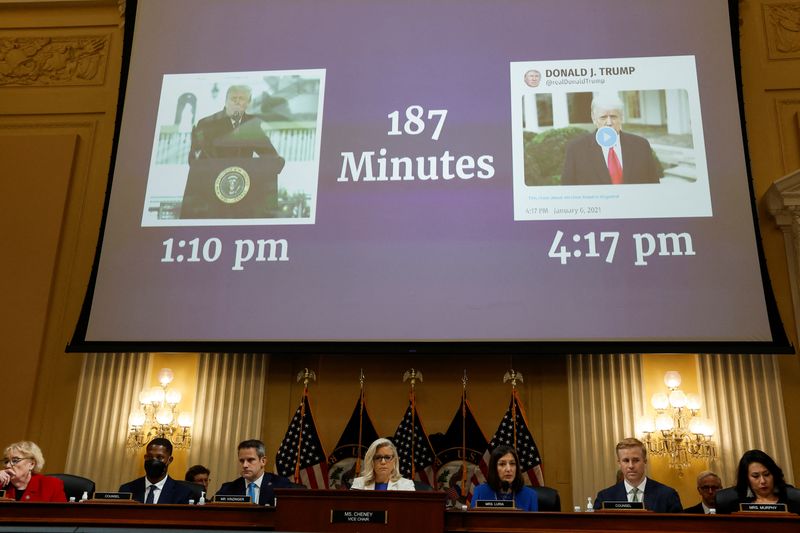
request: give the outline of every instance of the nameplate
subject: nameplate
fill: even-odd
[[[477,500],[475,507],[483,509],[515,509],[513,500]]]
[[[788,512],[787,505],[784,503],[740,503],[740,511],[747,512],[779,512],[784,513]]]
[[[250,496],[244,495],[216,495],[213,499],[213,503],[250,503]]]
[[[388,512],[384,510],[331,510],[331,524],[342,523],[371,523],[388,524]]]
[[[643,502],[614,501],[603,501],[601,505],[602,510],[619,510],[617,511],[636,510],[640,511],[644,510],[644,506]]]
[[[114,501],[130,501],[132,498],[132,493],[128,492],[95,492],[92,497],[93,500]]]

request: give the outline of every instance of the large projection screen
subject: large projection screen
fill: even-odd
[[[771,352],[790,351],[760,257],[742,125],[728,0],[141,0],[129,6],[132,43],[101,245],[83,313],[70,348],[83,351],[119,345],[170,349],[253,345],[274,351],[351,350],[366,346],[388,351],[463,350],[517,352],[597,350]]]

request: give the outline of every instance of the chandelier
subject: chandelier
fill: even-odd
[[[661,392],[654,394],[651,399],[651,404],[656,412],[656,417],[646,417],[640,420],[640,432],[644,434],[642,440],[647,448],[648,453],[654,456],[665,456],[669,458],[669,467],[678,470],[679,476],[683,476],[683,469],[689,467],[691,460],[713,461],[716,456],[715,446],[711,439],[714,432],[714,425],[711,420],[700,416],[701,399],[699,395],[694,393],[686,394],[679,387],[681,383],[680,372],[670,371],[665,374],[664,382],[668,389],[667,393]]]
[[[129,417],[129,427],[126,448],[134,450],[144,447],[154,438],[160,437],[169,439],[175,449],[189,449],[191,445],[191,433],[192,417],[190,412],[177,412],[176,408],[181,399],[181,394],[178,390],[168,388],[174,379],[174,372],[168,368],[164,368],[159,371],[158,378],[160,386],[142,390],[138,396],[139,407],[132,412]]]

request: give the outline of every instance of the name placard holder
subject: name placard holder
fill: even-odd
[[[388,524],[388,510],[353,510],[331,509],[331,524],[344,523],[369,523]]]
[[[614,501],[603,501],[601,505],[601,510],[606,511],[645,511],[643,502]]]
[[[477,500],[476,503],[475,508],[485,510],[516,510],[513,500]]]
[[[246,495],[217,495],[212,499],[213,503],[232,504],[251,504],[250,496]]]
[[[746,512],[753,513],[751,512],[774,513],[788,513],[787,504],[783,503],[740,503],[739,508],[740,512]]]
[[[133,495],[129,492],[95,492],[88,501],[107,503],[120,502],[131,503]]]

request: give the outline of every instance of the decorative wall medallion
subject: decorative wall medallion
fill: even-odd
[[[768,54],[770,59],[793,59],[800,58],[800,2],[786,2],[782,3],[768,4],[763,5]]]
[[[98,85],[103,83],[110,45],[110,35],[93,35],[87,36],[43,37],[20,37],[0,38],[0,86],[55,86]]]

